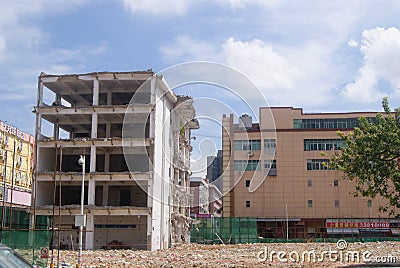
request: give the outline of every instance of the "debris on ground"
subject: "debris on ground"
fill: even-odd
[[[254,244],[220,245],[211,245],[189,244],[163,250],[151,251],[124,249],[98,250],[85,250],[82,254],[82,267],[200,267],[337,267],[372,262],[391,263],[395,262],[400,264],[400,242],[387,242],[347,243],[342,240],[342,244],[334,243],[276,243]],[[75,267],[77,263],[78,251],[61,250],[57,261],[58,252],[54,249],[53,256],[54,267]],[[48,266],[50,268],[51,255],[49,253]]]

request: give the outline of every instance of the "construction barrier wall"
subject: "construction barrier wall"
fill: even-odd
[[[191,242],[206,244],[227,244],[250,243],[254,243],[258,242],[257,227],[257,219],[253,218],[199,218],[194,220],[192,227],[191,234]]]
[[[400,229],[397,220],[385,228],[327,228],[327,223],[325,219],[312,219],[293,221],[278,219],[236,218],[195,218],[192,225],[191,234],[191,242],[205,244],[223,244],[254,243],[282,243],[291,242],[295,243],[310,242],[335,242],[341,239],[351,242],[396,241],[400,241],[399,233]]]
[[[4,207],[0,209],[0,242],[15,250],[32,263],[44,267],[48,261],[45,257],[43,253],[50,249],[51,241],[53,236],[53,232],[50,227],[50,218],[46,216],[36,216],[36,224],[35,229],[29,229],[29,219],[30,215],[24,210],[20,210],[16,208]]]

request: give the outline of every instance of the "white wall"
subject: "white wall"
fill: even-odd
[[[170,211],[168,202],[170,193],[170,185],[171,179],[170,175],[171,151],[170,141],[172,140],[170,121],[170,111],[172,106],[162,90],[158,88],[155,88],[156,98],[154,136],[154,156],[153,167],[154,169],[152,193],[153,199],[152,209],[151,250],[161,249],[169,247]]]

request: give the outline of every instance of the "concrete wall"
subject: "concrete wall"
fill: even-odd
[[[37,184],[37,190],[36,188],[37,193],[36,200],[36,205],[38,206],[49,205],[53,204],[53,193],[54,183],[52,182],[42,182]]]
[[[38,148],[38,158],[44,160],[42,161],[38,160],[39,165],[37,169],[37,172],[53,171],[54,169],[54,164],[55,160],[54,153],[55,155],[54,150],[53,148]]]
[[[120,242],[124,245],[130,248],[141,249],[147,249],[147,240],[146,236],[147,230],[147,217],[143,216],[95,216],[94,219],[95,223],[94,234],[94,248],[100,248],[110,242],[116,240]]]
[[[169,197],[170,183],[172,180],[170,176],[171,156],[171,139],[172,141],[169,119],[171,106],[167,98],[163,95],[163,91],[157,87],[155,91],[157,103],[155,109],[154,147],[158,149],[154,151],[154,161],[153,163],[154,173],[152,189],[152,196],[158,198],[154,198],[152,204],[152,221],[151,248],[152,250],[166,248],[169,246],[169,212],[170,214],[168,203]]]

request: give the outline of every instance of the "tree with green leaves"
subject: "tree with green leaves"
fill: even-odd
[[[378,113],[373,121],[363,117],[359,117],[359,127],[354,128],[354,130],[346,133],[338,131],[338,135],[346,142],[346,147],[342,148],[340,152],[335,152],[330,158],[329,165],[344,172],[344,179],[354,181],[356,185],[355,196],[362,195],[360,196],[373,198],[381,196],[386,202],[378,209],[383,212],[389,212],[390,215],[395,215],[399,217],[400,201],[400,108],[391,113],[387,97],[382,99],[382,105],[384,109],[384,113]]]

